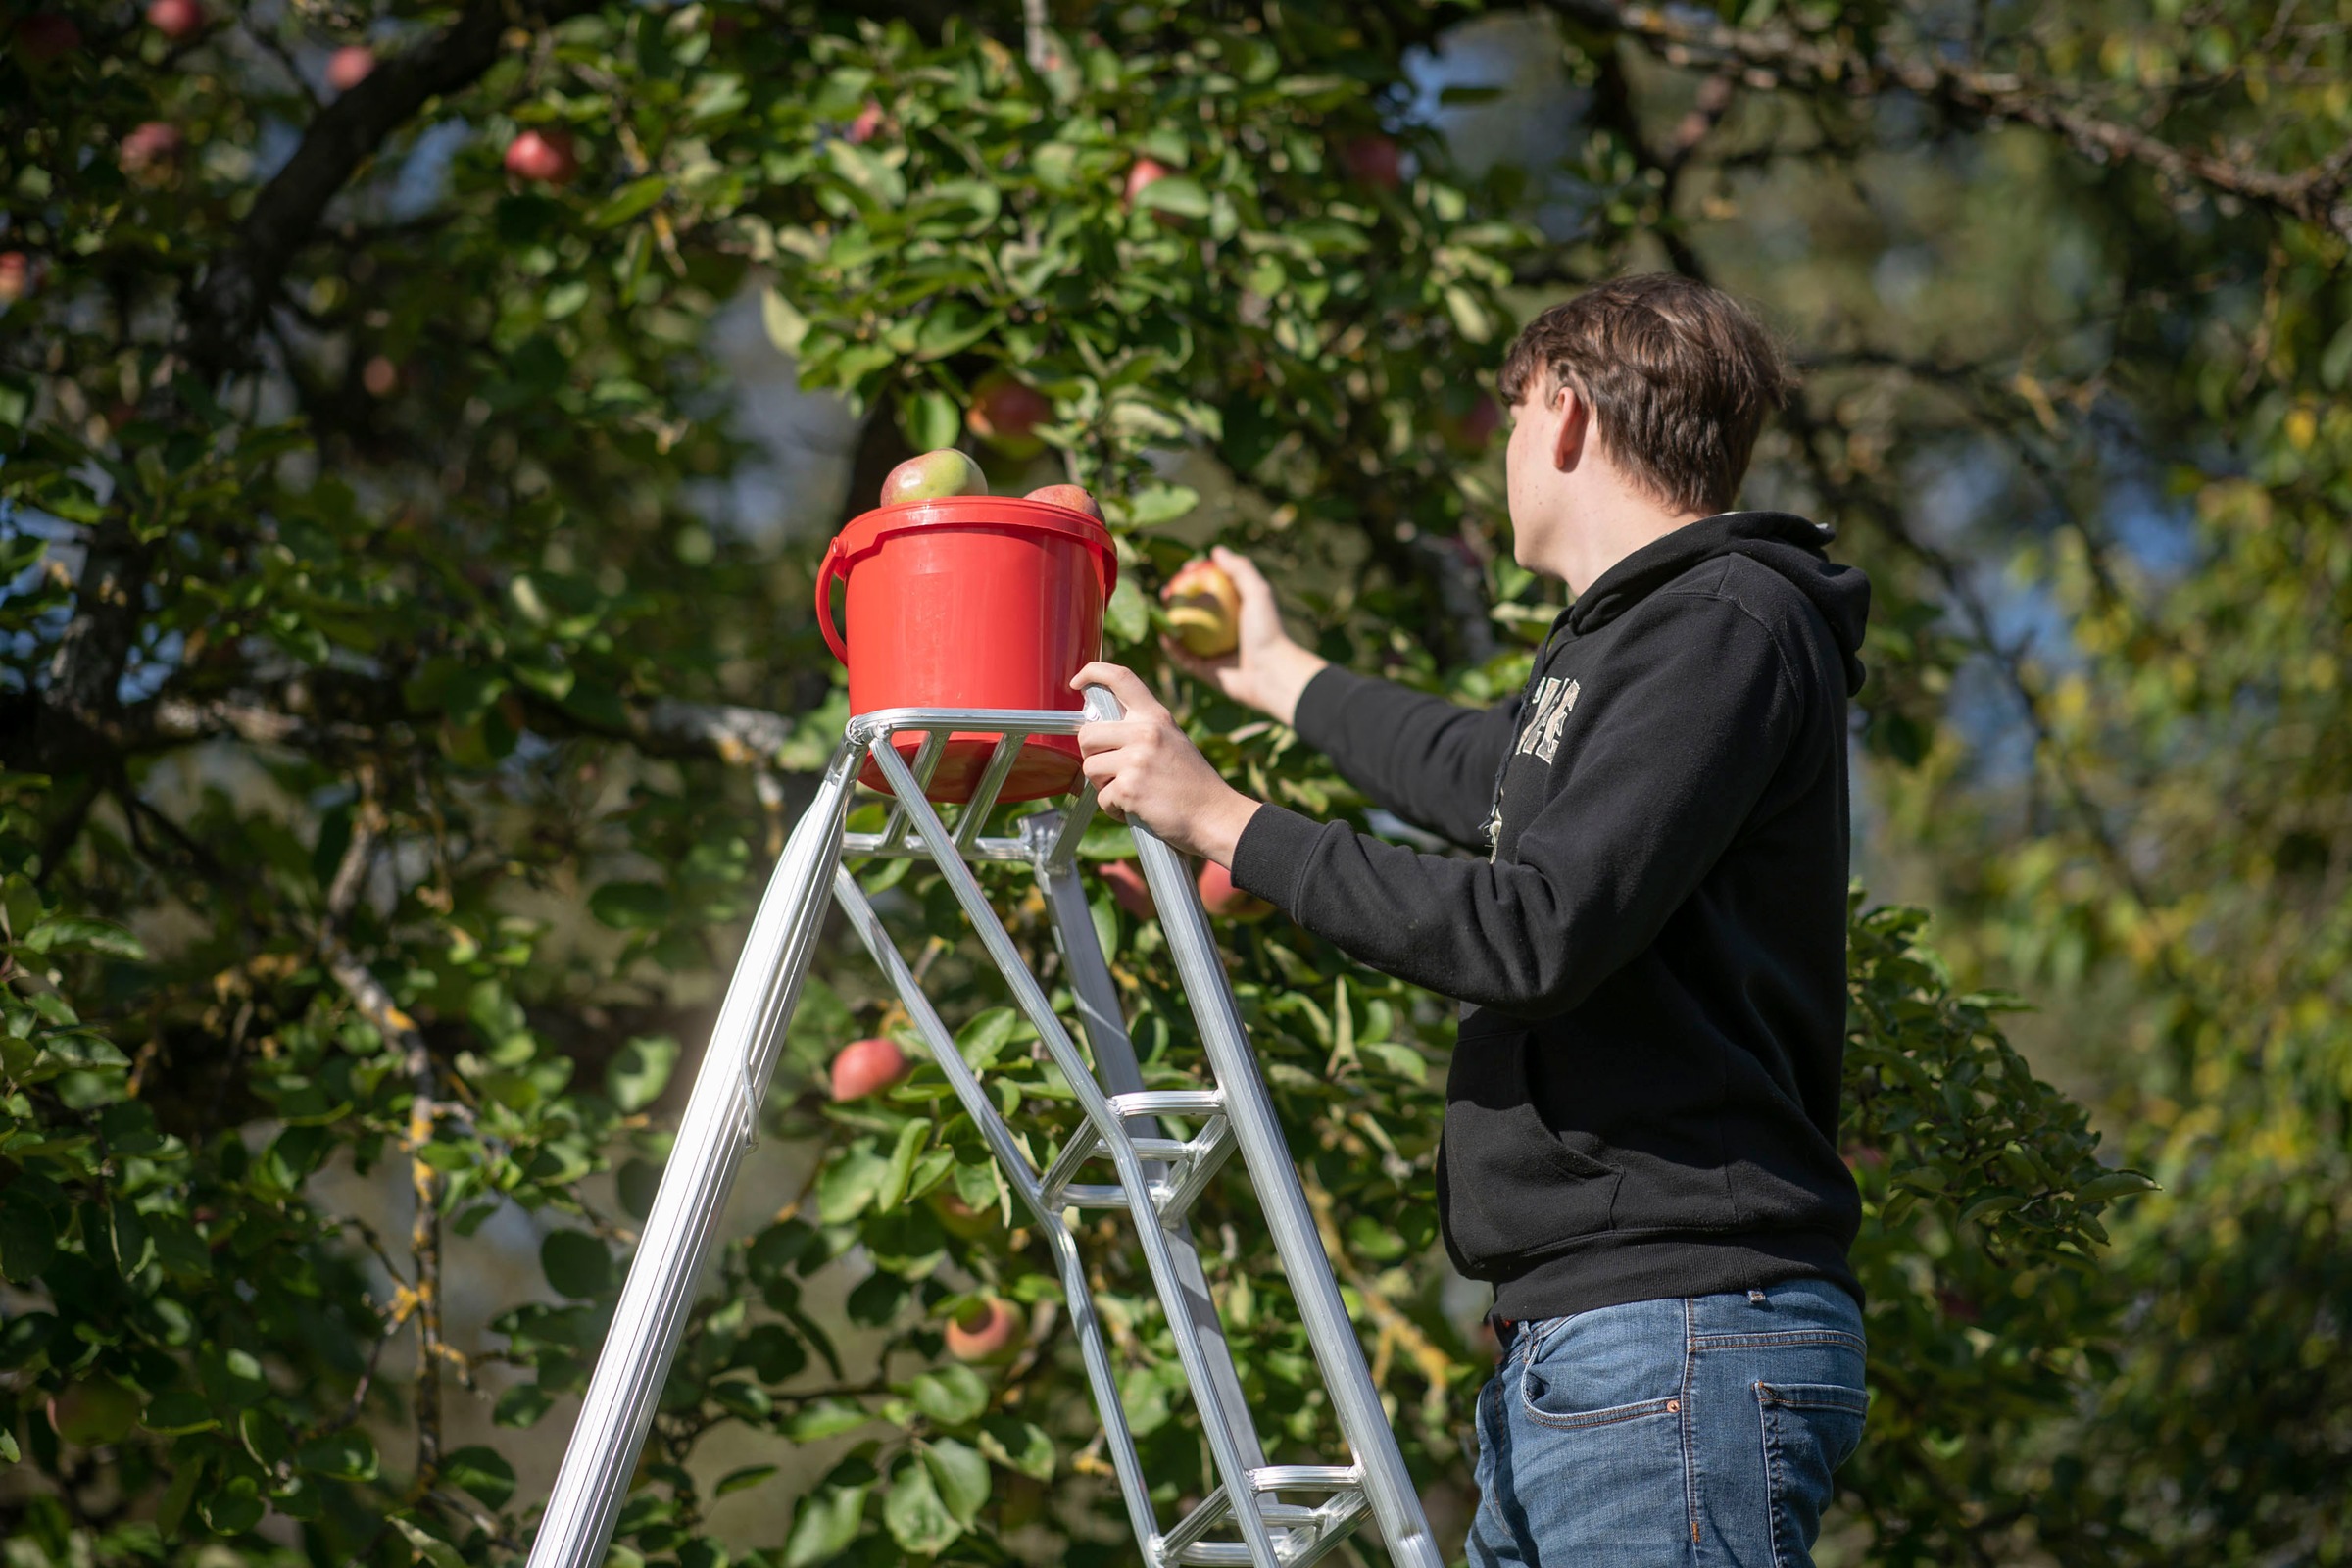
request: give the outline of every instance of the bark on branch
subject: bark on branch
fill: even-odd
[[[1555,13],[1589,28],[1635,37],[1675,64],[1737,62],[1772,83],[1865,97],[1902,89],[1984,121],[2028,123],[2059,137],[2093,162],[2134,162],[2177,183],[2202,185],[2352,239],[2352,149],[2293,173],[2267,170],[2224,152],[2183,147],[2085,108],[2059,84],[1989,71],[1975,63],[1888,52],[1872,55],[1834,40],[1774,27],[1743,28],[1676,10],[1605,0],[1551,0]]]

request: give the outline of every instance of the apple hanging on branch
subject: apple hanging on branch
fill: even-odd
[[[975,460],[958,449],[949,448],[926,452],[900,464],[887,474],[880,489],[880,505],[887,506],[989,493],[987,480]]]
[[[543,130],[535,128],[522,130],[510,143],[503,157],[504,169],[517,177],[559,186],[568,183],[577,173],[579,168],[572,139],[567,129],[552,126]]]
[[[948,1353],[966,1363],[987,1361],[1004,1354],[1017,1343],[1022,1325],[1020,1313],[1013,1303],[992,1295],[968,1305],[949,1321],[944,1334]]]
[[[1203,864],[1197,880],[1197,888],[1204,909],[1212,916],[1248,923],[1263,919],[1275,911],[1272,904],[1237,887],[1233,882],[1228,868],[1213,861]]]
[[[1137,860],[1119,859],[1101,862],[1096,867],[1097,875],[1110,892],[1116,904],[1129,914],[1138,919],[1154,918],[1157,909]]]
[[[894,1041],[880,1036],[855,1040],[836,1055],[831,1065],[829,1085],[832,1099],[839,1103],[874,1095],[905,1078],[911,1068],[904,1050]]]
[[[1233,652],[1238,645],[1240,603],[1239,592],[1227,572],[1207,559],[1196,559],[1182,566],[1161,592],[1172,636],[1186,651],[1200,658],[1218,658]]]
[[[1007,457],[1017,459],[1033,457],[1044,450],[1045,442],[1034,432],[1054,417],[1054,404],[1043,393],[1001,370],[985,376],[974,390],[972,401],[965,412],[965,423],[974,435]]]
[[[208,19],[199,0],[153,0],[144,13],[147,23],[167,38],[176,42],[194,35],[204,27]]]
[[[376,59],[371,49],[362,45],[348,45],[339,48],[330,56],[325,72],[326,83],[338,93],[350,91],[370,74],[376,64]]]

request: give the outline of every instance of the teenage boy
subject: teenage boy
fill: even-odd
[[[1242,593],[1240,649],[1193,672],[1297,730],[1386,808],[1483,857],[1430,856],[1247,798],[1222,781],[1137,676],[1101,662],[1076,677],[1119,696],[1127,717],[1079,731],[1102,804],[1209,860],[1360,961],[1462,1002],[1436,1184],[1447,1250],[1464,1275],[1493,1282],[1500,1359],[1478,1403],[1480,1503],[1467,1546],[1474,1565],[1807,1564],[1834,1472],[1859,1442],[1865,1405],[1863,1323],[1847,1255],[1859,1200],[1838,1151],[1848,848],[1847,700],[1859,687],[1868,582],[1823,555],[1829,532],[1789,514],[1730,511],[1763,416],[1786,400],[1789,379],[1769,335],[1729,297],[1682,277],[1649,274],[1598,286],[1536,318],[1509,351],[1499,382],[1514,418],[1505,463],[1516,560],[1566,584],[1574,605],[1555,621],[1519,700],[1482,712],[1330,665],[1286,636],[1268,584],[1244,557],[1216,553]]]

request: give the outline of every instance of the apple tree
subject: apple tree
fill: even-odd
[[[1459,169],[1420,108],[1410,65],[1462,12],[1419,5],[619,6],[547,0],[391,9],[162,4],[15,14],[0,70],[0,1486],[24,1561],[493,1562],[518,1556],[611,1309],[722,972],[764,870],[847,710],[808,610],[817,539],[746,527],[710,499],[746,459],[712,336],[748,319],[858,416],[844,516],[910,451],[965,443],[1005,489],[1069,479],[1094,490],[1120,539],[1110,648],[1177,697],[1210,756],[1266,798],[1373,820],[1297,737],[1181,685],[1158,656],[1155,589],[1212,534],[1257,553],[1326,653],[1476,702],[1509,695],[1554,608],[1507,556],[1490,373],[1545,267],[1603,269],[1657,222],[1650,174],[1598,138],[1577,166],[1592,227],[1565,250],[1530,224],[1524,172]],[[805,1183],[739,1200],[769,1218],[724,1249],[694,1313],[616,1537],[624,1562],[1124,1559],[1093,1417],[1041,1254],[880,983],[844,943],[822,957],[765,1120],[804,1153]],[[2083,1116],[2005,1044],[1998,999],[1956,987],[1921,942],[1920,915],[1856,904],[1848,1081],[1880,1414],[1850,1480],[1849,1528],[1898,1561],[1949,1556],[2015,1494],[2014,1436],[2077,1398],[2120,1302],[2098,1269],[2101,1208],[2142,1181],[2100,1165]],[[1450,1010],[1273,921],[1219,928],[1311,1204],[1411,1465],[1452,1530],[1468,1504],[1468,1410],[1488,1353],[1435,1244],[1429,1189]],[[1222,1193],[1197,1218],[1266,1438],[1286,1456],[1335,1448],[1300,1335],[1247,1203]],[[884,910],[1045,1156],[1071,1113],[929,875],[901,869]],[[1137,1262],[1109,1220],[1088,1236],[1134,1422],[1171,1510],[1207,1484],[1171,1345]],[[1154,1081],[1192,1082],[1199,1057],[1154,920],[1118,901],[1117,835],[1102,833],[1096,909]],[[531,1272],[477,1335],[444,1320],[455,1294],[512,1262],[518,1215]],[[894,1041],[915,1058],[834,1098],[834,1059],[854,1040]],[[709,1455],[747,1435],[822,1460],[714,1472]],[[1003,906],[1051,980],[1041,909],[1006,882]],[[711,1522],[742,1492],[770,1502],[751,1537]]]

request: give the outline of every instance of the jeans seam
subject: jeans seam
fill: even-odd
[[[1691,1397],[1696,1350],[1694,1340],[1694,1300],[1686,1297],[1682,1301],[1685,1326],[1686,1349],[1683,1372],[1679,1387],[1680,1406],[1678,1428],[1681,1444],[1687,1512],[1690,1536],[1689,1560],[1696,1568],[1701,1533],[1697,1500],[1694,1448],[1694,1415]]]
[[[1766,1485],[1766,1505],[1768,1541],[1773,1568],[1782,1568],[1786,1561],[1779,1539],[1779,1497],[1781,1489],[1777,1452],[1769,1404],[1764,1396],[1766,1385],[1759,1380],[1753,1385],[1759,1418],[1759,1429]]]
[[[1866,1353],[1867,1346],[1863,1338],[1843,1331],[1824,1329],[1820,1330],[1792,1330],[1744,1335],[1718,1334],[1696,1336],[1693,1342],[1698,1349],[1730,1348],[1754,1348],[1831,1345],[1849,1348]]]

